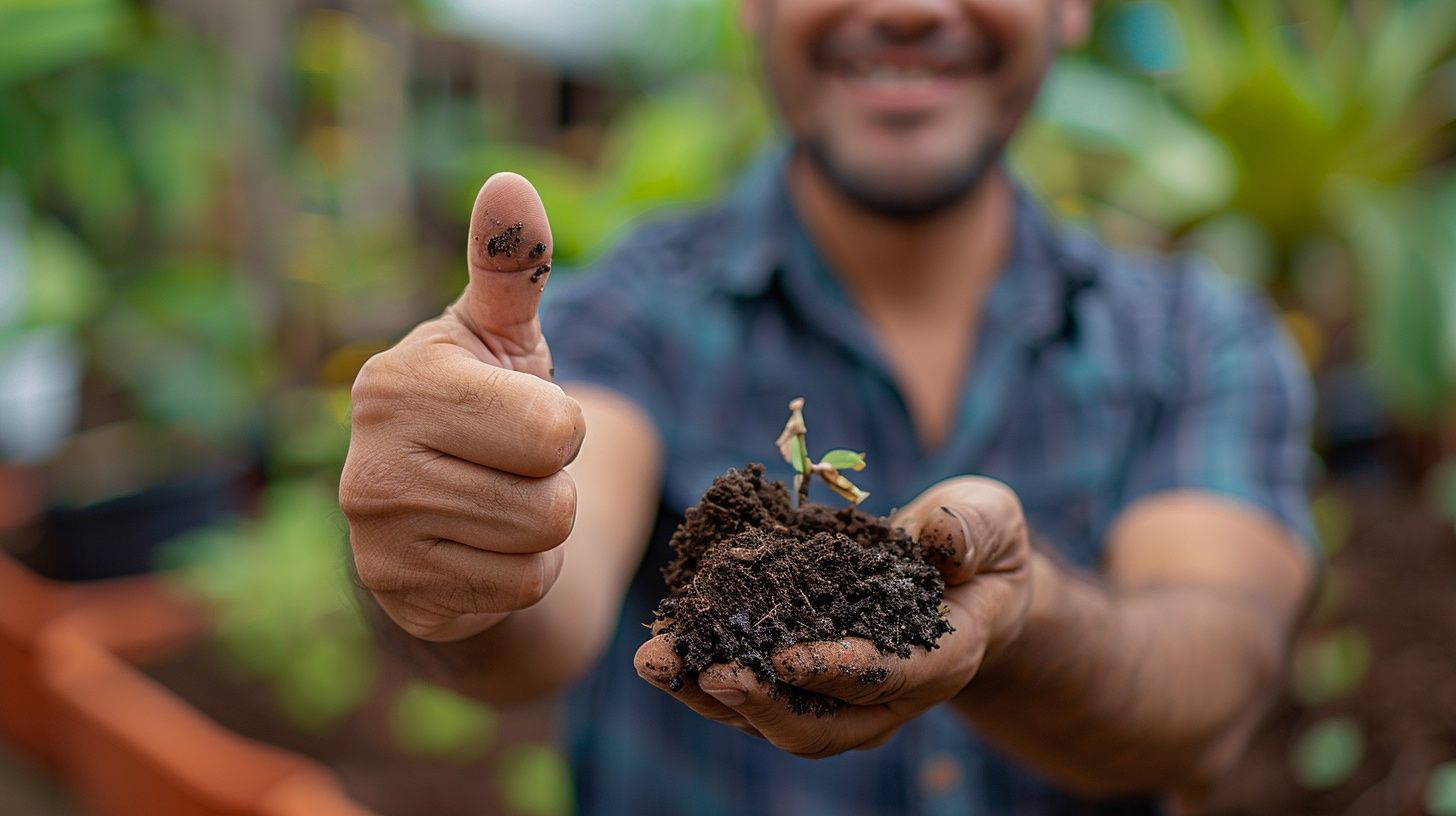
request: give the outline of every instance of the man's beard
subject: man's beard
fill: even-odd
[[[798,147],[831,185],[855,205],[873,214],[896,220],[917,220],[935,215],[952,207],[962,201],[978,188],[998,162],[1003,148],[998,144],[983,145],[966,161],[930,183],[909,185],[872,178],[849,169],[836,159],[823,139],[799,140]]]

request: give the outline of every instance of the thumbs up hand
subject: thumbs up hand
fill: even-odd
[[[503,172],[488,180],[478,194],[472,215],[468,248],[470,280],[462,297],[439,318],[420,325],[395,347],[370,359],[359,373],[352,391],[352,435],[340,488],[340,503],[350,525],[351,545],[359,578],[393,621],[412,636],[449,642],[473,636],[542,599],[560,574],[563,542],[573,527],[577,488],[563,468],[575,458],[586,432],[581,407],[551,381],[551,358],[536,312],[550,272],[552,244],[548,220],[539,196],[523,177]]]

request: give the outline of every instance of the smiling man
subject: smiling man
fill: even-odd
[[[1122,256],[1052,224],[1009,178],[1000,160],[1057,50],[1085,37],[1092,0],[743,0],[743,21],[757,39],[788,143],[748,173],[732,195],[705,210],[644,227],[547,307],[544,333],[535,309],[550,269],[551,235],[541,202],[523,179],[503,173],[482,187],[471,222],[468,289],[454,306],[366,365],[355,386],[352,442],[341,488],[358,573],[398,640],[460,689],[502,703],[566,692],[569,743],[581,809],[597,814],[1157,813],[1172,791],[1194,795],[1235,760],[1280,669],[1287,640],[1311,584],[1310,527],[1304,490],[1309,394],[1302,367],[1264,302],[1191,263]],[[740,666],[716,665],[682,685],[672,644],[641,629],[664,586],[657,573],[679,515],[724,468],[771,457],[786,402],[807,396],[817,437],[870,452],[870,507],[910,530],[952,535],[962,556],[947,570],[946,612],[955,629],[936,649],[899,660],[856,641],[801,644],[776,657],[790,682],[849,703],[830,717],[796,716]],[[789,671],[811,652],[885,680],[872,685]]]

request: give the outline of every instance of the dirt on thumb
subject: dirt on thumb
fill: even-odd
[[[553,247],[549,222],[542,201],[531,183],[519,174],[504,172],[491,176],[479,190],[472,212],[468,248],[470,281],[462,302],[474,328],[489,347],[499,345],[510,359],[542,358],[550,366],[538,318],[538,304],[550,273]],[[536,373],[549,378],[549,370]]]

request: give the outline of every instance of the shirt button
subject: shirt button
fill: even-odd
[[[961,780],[962,766],[956,759],[948,755],[934,755],[920,766],[919,783],[926,794],[932,796],[941,796],[955,788]]]

